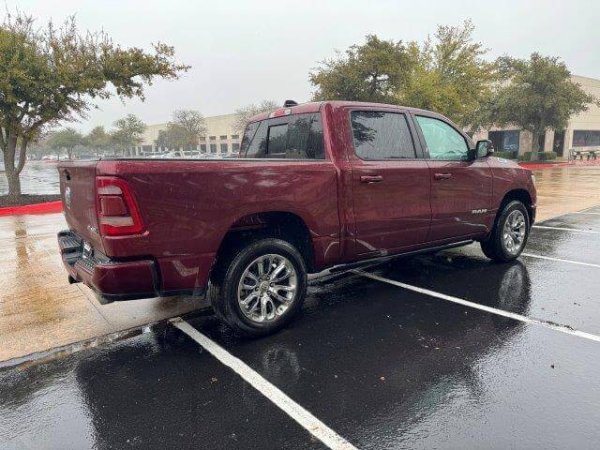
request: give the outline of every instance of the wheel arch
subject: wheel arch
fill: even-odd
[[[529,192],[525,189],[517,188],[519,189],[513,189],[509,191],[505,194],[499,207],[497,211],[495,221],[503,210],[506,205],[512,201],[516,200],[521,202],[525,207],[527,211],[529,217],[530,227],[533,220],[534,215],[532,202],[532,198]]]
[[[313,271],[315,266],[314,248],[312,235],[304,219],[296,213],[287,211],[266,211],[262,212],[250,213],[237,219],[229,228],[222,239],[216,254],[214,268],[218,270],[222,263],[234,254],[242,245],[264,237],[276,237],[286,241],[295,246],[302,256],[308,272]]]

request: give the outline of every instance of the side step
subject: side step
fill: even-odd
[[[440,246],[426,248],[408,252],[398,254],[367,259],[347,264],[338,265],[329,269],[329,273],[335,273],[370,265],[375,263],[380,264],[386,261],[404,257],[417,255],[419,254],[434,253],[440,251],[463,246],[468,245],[474,242],[473,240],[466,240],[464,241],[457,242]]]

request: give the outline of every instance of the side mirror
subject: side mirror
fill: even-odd
[[[494,147],[492,141],[488,140],[479,140],[476,145],[476,152],[478,157],[483,157],[492,156],[494,153]]]

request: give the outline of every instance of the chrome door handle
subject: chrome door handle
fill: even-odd
[[[373,176],[361,176],[360,178],[360,182],[369,184],[381,182],[383,181],[383,176],[379,175],[375,175]]]
[[[434,179],[437,180],[444,180],[449,179],[453,176],[452,175],[451,173],[434,173]]]

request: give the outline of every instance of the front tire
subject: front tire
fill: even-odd
[[[486,256],[496,262],[506,262],[514,260],[520,256],[527,242],[530,229],[530,221],[528,211],[522,202],[514,200],[508,203],[500,213],[496,220],[489,238],[485,241],[481,241],[481,249]]]
[[[306,294],[307,278],[306,265],[301,255],[293,245],[286,241],[274,238],[266,238],[252,242],[241,248],[237,254],[220,262],[221,267],[217,267],[209,289],[209,299],[217,315],[238,333],[253,337],[268,335],[286,326],[300,310]]]

